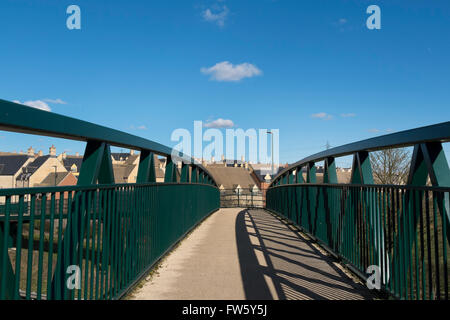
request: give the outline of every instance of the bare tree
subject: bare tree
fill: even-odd
[[[370,156],[375,183],[384,184],[402,185],[406,184],[409,172],[411,153],[405,148],[397,148],[395,149],[387,149],[371,153]]]

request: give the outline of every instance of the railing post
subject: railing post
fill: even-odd
[[[425,186],[427,183],[427,177],[430,176],[430,181],[433,186],[448,187],[450,186],[450,171],[446,157],[440,142],[429,142],[415,145],[414,148],[407,185],[418,186]],[[441,213],[442,221],[446,223],[447,230],[450,230],[449,205],[448,193],[447,198],[442,201],[438,201],[438,206]],[[422,213],[417,210],[413,211],[413,205],[410,192],[406,192],[406,203],[408,203],[409,211],[414,213],[413,218],[413,226],[416,230],[418,221]],[[447,239],[450,243],[450,233],[447,233]],[[409,247],[413,246],[410,242]]]
[[[333,184],[338,183],[337,175],[336,171],[335,158],[333,157],[327,157],[324,161],[324,166],[323,183],[329,183]]]
[[[308,231],[310,231],[314,235],[315,231],[313,223],[315,220],[313,216],[313,213],[315,213],[316,195],[316,191],[315,193],[311,186],[307,186],[306,193],[306,198],[308,199],[307,204],[307,211]],[[316,170],[315,163],[313,162],[309,162],[306,167],[307,169],[307,176],[306,183],[316,183]]]
[[[173,161],[171,156],[167,156],[166,160],[166,164],[164,182],[167,183],[173,183],[177,182],[176,174],[175,169],[176,171],[176,166],[174,162]]]
[[[9,222],[11,198],[7,197],[5,201],[4,221],[0,225],[0,300],[7,299],[9,300],[14,298],[17,294],[14,289],[14,282],[15,276],[14,272],[8,252],[9,245],[10,239],[10,222]],[[20,269],[18,272],[16,269],[16,276],[20,275]]]
[[[377,219],[369,218],[367,212],[372,212],[368,201],[364,196],[364,190],[355,190],[357,194],[350,194],[346,205],[346,217],[346,225],[349,229],[349,239],[353,239],[356,246],[354,250],[354,264],[359,267],[362,265],[361,258],[361,249],[365,246],[374,245],[374,249],[378,255],[378,247],[375,242],[372,244],[363,242],[366,238],[362,236],[362,231],[357,232],[356,227],[363,219],[369,219],[370,223],[369,232],[374,228],[374,221]],[[369,152],[364,150],[355,153],[353,157],[351,179],[350,184],[374,184],[374,182]],[[383,233],[380,239],[384,239]]]
[[[336,234],[339,234],[339,231],[333,235],[332,221],[332,214],[330,210],[330,205],[333,201],[334,190],[328,190],[327,187],[323,187],[323,205],[325,212],[326,235],[328,244],[333,250],[337,251],[337,239]],[[336,170],[335,159],[334,157],[327,157],[324,162],[323,184],[334,184],[338,183]],[[338,221],[335,218],[334,221]],[[332,213],[335,214],[335,212]]]
[[[296,183],[298,183],[296,184],[305,183],[305,179],[303,177],[302,167],[301,166],[296,168]]]
[[[141,150],[140,159],[139,163],[137,179],[137,183],[148,183],[148,182],[152,183],[156,182],[156,178],[154,164],[154,153],[148,150]]]
[[[187,163],[186,165],[183,161],[182,165],[180,178],[180,182],[185,183],[189,183],[190,181],[189,171],[190,167]]]
[[[114,176],[111,157],[110,146],[103,142],[97,141],[88,141],[86,147],[77,183],[77,185],[90,185],[98,183],[103,184],[107,184],[114,183]]]
[[[81,167],[77,185],[92,185],[98,182],[102,184],[110,184],[114,183],[114,176],[110,150],[110,146],[104,142],[96,141],[88,141],[86,147]],[[48,295],[47,299],[63,299],[66,288],[67,273],[64,266],[76,265],[76,260],[72,257],[78,257],[81,249],[80,239],[83,239],[84,234],[79,235],[72,235],[75,239],[70,240],[73,227],[73,221],[68,221],[65,234],[61,244],[64,249],[69,241],[69,251],[76,253],[68,257],[69,261],[65,261],[65,255],[59,255],[57,261],[51,287],[51,294]],[[79,212],[73,212],[77,221],[77,225],[80,226],[86,222],[87,216],[86,210],[79,209]],[[75,210],[75,206],[73,206],[72,210]],[[80,207],[87,207],[83,205]]]
[[[307,165],[307,177],[306,182],[309,183],[316,183],[316,170],[315,163],[313,162],[309,162]]]
[[[197,166],[193,165],[190,167],[192,168],[191,173],[191,183],[199,183],[198,168]]]
[[[370,160],[369,153],[366,151],[360,151],[355,153],[353,158],[352,171],[351,179],[350,184],[374,184],[373,175]]]

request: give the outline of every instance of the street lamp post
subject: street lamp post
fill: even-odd
[[[57,186],[57,166],[56,165],[52,167],[56,168],[55,169],[55,186]]]
[[[272,160],[271,167],[271,172],[272,178],[273,180],[274,170],[274,163],[273,156],[274,158],[273,149],[273,132],[271,131],[266,131],[268,132],[266,133],[271,135],[271,156]]]

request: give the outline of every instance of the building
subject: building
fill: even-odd
[[[34,156],[34,152],[30,157],[30,154],[10,154],[6,154],[0,155],[0,188],[14,188],[18,187],[17,182],[18,176],[22,174],[22,168],[26,166],[35,159]]]
[[[37,186],[41,187],[60,186],[67,186],[76,185],[77,183],[77,179],[73,173],[69,172],[52,172],[47,175],[47,177]]]
[[[26,166],[22,166],[22,171],[16,178],[16,187],[32,187],[39,186],[42,181],[48,176],[50,172],[61,173],[67,172],[66,168],[63,165],[56,156],[56,148],[52,145],[49,149],[49,154],[44,156],[39,156],[35,157],[33,161],[28,162]]]
[[[217,184],[221,189],[230,190],[234,190],[239,187],[239,188],[249,192],[255,189],[255,185],[259,191],[258,183],[253,177],[250,170],[244,167],[226,166],[219,164],[212,164],[207,167],[208,170],[215,180]]]
[[[78,153],[74,155],[67,155],[65,151],[58,156],[59,161],[61,162],[68,172],[71,172],[74,176],[78,178],[80,172],[81,166],[83,160],[83,156],[80,156]]]

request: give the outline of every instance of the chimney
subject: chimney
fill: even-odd
[[[44,151],[40,150],[39,149],[38,156],[43,156],[43,152]]]
[[[30,157],[34,157],[34,151],[32,147],[30,145],[30,147],[27,151],[28,156]]]
[[[241,162],[245,162],[245,158],[243,154],[241,157]]]
[[[75,155],[76,156],[78,157],[79,156],[79,152],[76,152]]]
[[[53,157],[57,156],[56,155],[56,149],[54,145],[52,145],[49,149],[49,155]]]
[[[67,158],[67,154],[65,150],[62,155],[62,159],[66,159]]]
[[[221,157],[222,162],[225,162],[225,157],[223,153]]]
[[[130,149],[130,155],[134,155],[135,154],[135,150]]]
[[[213,155],[211,158],[211,163],[214,164],[215,162],[215,158]]]

